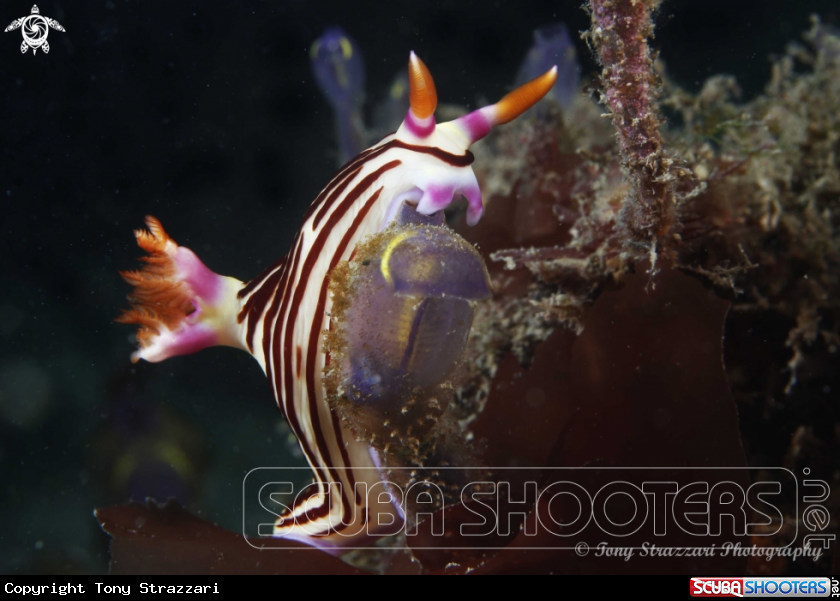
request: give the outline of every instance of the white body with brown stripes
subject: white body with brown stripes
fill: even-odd
[[[428,215],[444,209],[456,198],[468,198],[467,222],[477,223],[482,211],[480,191],[471,166],[470,144],[486,134],[494,124],[510,121],[548,92],[556,78],[556,69],[516,90],[497,103],[449,123],[435,125],[433,111],[437,100],[429,71],[413,54],[409,65],[412,106],[401,128],[345,165],[312,204],[288,255],[248,284],[212,273],[190,250],[173,243],[155,218],[147,218],[150,233],[137,231],[139,245],[149,252],[144,270],[122,274],[136,289],[129,298],[133,306],[118,321],[140,324],[139,349],[132,358],[157,361],[220,344],[248,350],[263,367],[279,405],[314,472],[318,491],[278,520],[274,534],[310,543],[329,550],[355,544],[382,522],[398,529],[401,512],[389,502],[381,502],[378,495],[355,494],[354,488],[364,482],[369,490],[380,480],[368,446],[344,428],[326,403],[322,377],[326,359],[323,332],[328,326],[331,301],[328,294],[329,272],[341,261],[350,260],[359,241],[382,230],[392,220],[403,202],[416,203],[416,211]]]

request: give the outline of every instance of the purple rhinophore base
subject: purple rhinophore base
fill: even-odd
[[[411,134],[419,138],[424,138],[429,136],[434,131],[436,123],[435,119],[433,115],[425,119],[420,119],[414,116],[410,108],[404,120],[405,127]]]
[[[453,121],[468,137],[471,144],[485,137],[492,130],[492,124],[485,112],[493,107],[491,106],[474,111]]]

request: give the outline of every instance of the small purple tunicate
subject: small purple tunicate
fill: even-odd
[[[342,163],[354,157],[364,149],[364,132],[361,111],[364,100],[365,72],[364,62],[359,48],[340,27],[328,28],[312,45],[310,56],[314,75],[319,88],[332,107],[334,113]]]
[[[449,403],[442,386],[457,367],[465,347],[473,319],[472,302],[489,297],[491,293],[487,271],[482,258],[473,247],[444,225],[428,225],[442,222],[442,213],[426,217],[409,208],[403,210],[394,224],[368,244],[361,243],[350,269],[350,277],[340,290],[333,289],[334,296],[339,294],[345,308],[334,318],[332,326],[342,341],[340,356],[334,357],[339,365],[335,387],[342,397],[335,407],[362,437],[386,444],[394,436],[417,437],[428,431]]]
[[[534,30],[534,41],[517,75],[516,86],[521,85],[541,75],[555,65],[558,67],[558,75],[556,83],[549,94],[565,109],[570,106],[579,92],[580,76],[580,71],[575,48],[566,26],[562,23],[558,23]]]

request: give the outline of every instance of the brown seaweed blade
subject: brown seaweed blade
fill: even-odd
[[[613,477],[616,467],[643,467],[643,480],[680,482],[734,480],[744,488],[750,484],[746,470],[729,471],[726,476],[712,469],[690,472],[679,468],[745,468],[734,403],[722,362],[722,334],[728,303],[710,295],[696,280],[670,269],[660,274],[656,291],[646,291],[646,275],[628,276],[623,290],[604,293],[584,317],[584,332],[570,345],[570,332],[559,330],[537,349],[531,368],[521,368],[511,355],[503,361],[493,383],[487,407],[473,425],[477,440],[482,438],[488,451],[487,465],[518,467],[495,475],[521,483],[539,473],[541,488],[568,477],[569,471],[547,469],[527,477],[521,467],[603,467],[579,476],[586,489],[596,491]],[[488,546],[487,540],[459,536],[458,510],[449,508],[446,543],[437,551],[422,550],[415,554],[430,571],[493,573],[663,573],[740,573],[746,569],[745,558],[632,558],[579,557],[571,550],[538,550],[534,547],[573,546],[579,540],[604,540],[605,534],[587,529],[568,546],[540,528],[535,537],[518,536],[512,540],[491,540],[490,545],[508,547],[500,551],[448,551],[442,547]],[[660,546],[695,546],[749,541],[730,536],[697,539],[677,530],[654,542]],[[425,547],[437,544],[433,538],[420,536],[414,546]],[[646,541],[629,538],[625,545],[634,547]],[[475,522],[475,513],[461,511],[463,518]]]
[[[149,500],[145,505],[137,503],[98,509],[95,514],[103,530],[112,536],[110,574],[182,575],[191,574],[296,574],[306,575],[323,574],[363,574],[366,573],[314,548],[300,543],[271,540],[271,549],[259,549],[260,540],[247,541],[242,535],[234,533],[192,515],[172,500],[162,505]]]

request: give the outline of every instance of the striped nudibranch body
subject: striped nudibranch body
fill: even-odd
[[[357,243],[365,237],[382,229],[397,204],[406,199],[420,201],[417,180],[407,175],[401,167],[406,164],[436,181],[447,181],[456,190],[479,190],[471,169],[472,157],[470,151],[457,153],[420,144],[404,132],[396,132],[345,166],[312,204],[287,260],[266,271],[256,285],[248,285],[239,292],[245,344],[265,370],[279,404],[315,473],[321,487],[330,482],[341,482],[341,499],[336,499],[337,494],[313,496],[294,510],[292,529],[304,527],[307,532],[343,532],[342,536],[352,535],[349,523],[365,529],[364,520],[356,515],[365,510],[363,499],[354,495],[357,482],[366,482],[369,488],[376,483],[376,470],[367,445],[356,441],[353,433],[343,432],[341,424],[326,402],[321,381],[326,356],[322,349],[323,331],[327,329],[331,303],[328,293],[328,274],[339,262],[350,259]],[[278,534],[285,528],[278,524]]]
[[[369,447],[346,428],[326,402],[322,376],[329,357],[324,350],[324,331],[330,328],[329,274],[340,262],[350,260],[359,241],[386,228],[405,202],[416,204],[416,211],[425,215],[435,214],[463,195],[468,200],[467,219],[473,225],[483,213],[480,190],[471,166],[474,157],[467,147],[488,133],[492,126],[515,118],[550,90],[556,76],[554,70],[516,90],[497,103],[448,123],[436,124],[433,116],[436,100],[433,82],[424,64],[412,54],[409,67],[412,105],[401,128],[344,165],[309,207],[289,253],[247,284],[212,273],[191,251],[172,242],[154,217],[147,220],[150,232],[137,232],[139,245],[150,253],[143,271],[122,273],[136,288],[130,299],[133,305],[118,321],[140,324],[140,348],[132,358],[158,361],[218,344],[233,346],[249,351],[264,369],[281,411],[298,440],[315,476],[313,491],[276,522],[275,535],[300,540],[327,549],[339,548],[365,535],[380,513],[401,515],[390,502],[381,502],[380,495],[359,494],[375,486],[380,479]],[[402,526],[394,520],[385,521],[396,528]]]

